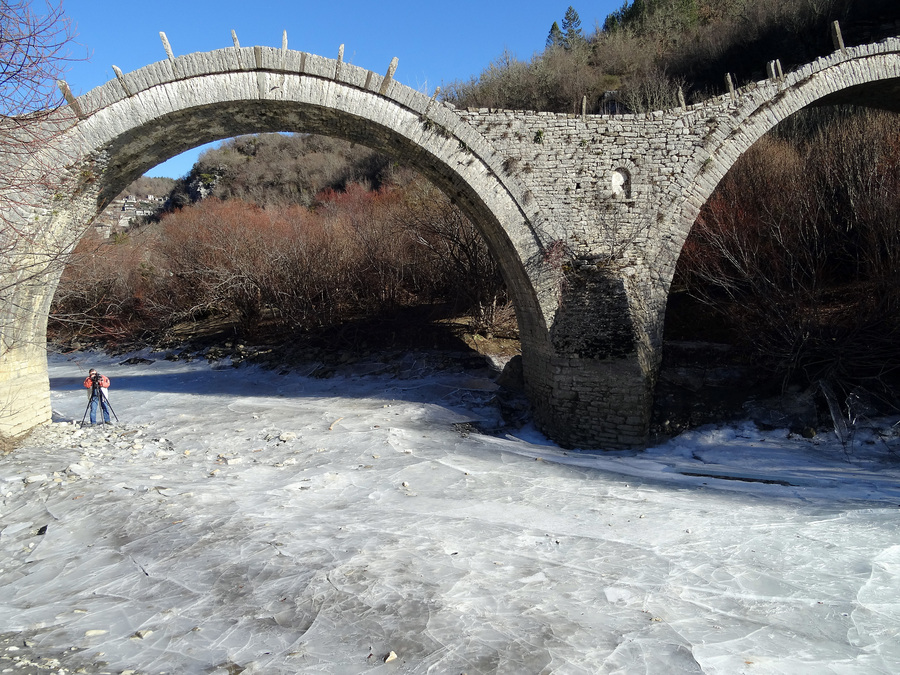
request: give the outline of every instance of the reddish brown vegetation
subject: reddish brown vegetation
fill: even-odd
[[[83,240],[58,289],[50,329],[56,339],[103,336],[124,341],[159,335],[174,323],[215,315],[234,316],[241,333],[248,338],[272,330],[304,332],[406,306],[443,303],[460,312],[472,312],[477,328],[484,328],[497,307],[508,307],[499,273],[479,234],[449,201],[431,185],[418,177],[404,186],[371,191],[352,183],[345,192],[324,191],[312,209],[296,206],[264,208],[238,200],[222,201],[212,198],[165,216],[162,220],[113,241]]]

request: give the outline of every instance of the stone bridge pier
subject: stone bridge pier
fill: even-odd
[[[201,144],[241,134],[286,131],[333,135],[383,151],[424,173],[462,208],[484,237],[500,265],[516,309],[522,343],[525,386],[539,427],[562,446],[608,449],[643,446],[647,441],[668,291],[681,248],[702,205],[739,156],[772,127],[807,105],[849,102],[900,110],[900,39],[837,51],[785,75],[773,61],[769,78],[697,105],[639,115],[591,116],[480,109],[459,110],[394,82],[394,63],[383,76],[337,60],[282,48],[240,47],[174,57],[166,41],[168,59],[116,78],[77,99],[68,94],[69,105],[50,118],[47,149],[23,166],[1,157],[2,171],[52,177],[33,184],[33,193],[2,197],[4,222],[15,223],[17,235],[0,249],[0,432],[14,435],[50,419],[45,343],[47,313],[65,257],[100,211],[133,180],[163,160]]]

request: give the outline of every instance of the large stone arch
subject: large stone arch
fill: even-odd
[[[544,264],[541,217],[525,188],[503,171],[501,159],[495,156],[490,145],[448,107],[387,77],[335,60],[299,52],[258,47],[232,48],[165,60],[117,78],[79,98],[69,100],[69,110],[60,114],[57,124],[68,125],[39,162],[66,164],[60,184],[42,196],[48,207],[35,209],[32,216],[46,224],[40,228],[50,240],[70,249],[95,217],[135,178],[162,161],[204,143],[246,133],[285,131],[319,133],[357,142],[392,155],[421,171],[461,207],[482,234],[499,262],[516,308],[522,332],[523,350],[541,350],[556,306],[554,271]],[[50,419],[44,348],[46,317],[61,268],[48,269],[38,285],[25,284],[5,307],[3,325],[16,325],[21,349],[7,349],[0,361],[0,404],[7,413],[0,416],[0,429],[12,434]]]
[[[466,210],[499,260],[527,325],[545,323],[543,313],[553,306],[540,300],[533,288],[540,283],[534,261],[540,259],[543,244],[538,227],[540,213],[529,207],[525,189],[502,172],[501,161],[488,143],[449,108],[393,80],[342,62],[301,52],[255,47],[192,54],[149,66],[112,81],[76,100],[83,117],[67,135],[83,155],[102,165],[97,182],[97,208],[101,208],[132,180],[159,162],[202,143],[246,133],[273,131],[314,132],[343,138],[389,153],[422,171]]]

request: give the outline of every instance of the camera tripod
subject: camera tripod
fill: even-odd
[[[96,395],[98,402],[99,413],[102,415],[104,406],[108,409],[117,422],[119,422],[118,418],[111,405],[107,396],[103,393],[103,389],[99,385],[99,383],[95,381],[92,386],[91,392],[85,412],[82,419],[81,426],[83,427],[92,403]]]

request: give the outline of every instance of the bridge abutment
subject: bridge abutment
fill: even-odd
[[[52,293],[57,277],[46,267],[23,279],[13,271],[0,274],[2,308],[0,315],[0,434],[13,438],[52,419],[46,353],[46,324]],[[20,265],[28,268],[29,264],[20,257]],[[35,256],[26,256],[36,265]]]
[[[51,421],[52,416],[49,391],[49,381],[45,345],[29,344],[6,351],[0,361],[0,434],[9,437],[14,437],[22,434],[37,426]]]

